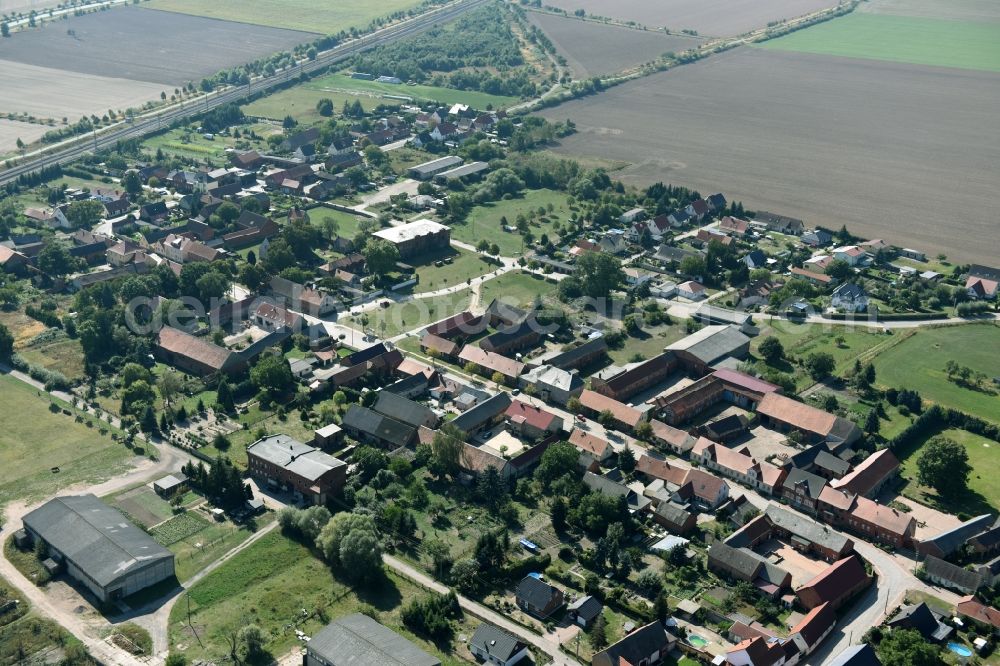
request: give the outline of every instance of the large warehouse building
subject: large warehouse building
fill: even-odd
[[[133,524],[123,514],[90,494],[81,496],[67,496],[55,498],[26,515],[23,520],[25,531],[34,540],[40,540],[47,546],[49,557],[64,568],[67,574],[85,587],[101,601],[121,599],[174,576],[174,555]]]

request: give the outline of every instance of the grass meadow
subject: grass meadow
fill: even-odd
[[[909,450],[900,452],[902,467],[901,474],[908,482],[902,491],[904,495],[933,507],[949,513],[963,513],[970,517],[997,510],[1000,506],[1000,475],[994,473],[1000,463],[1000,444],[980,436],[959,429],[947,429],[940,434],[965,446],[973,470],[969,478],[968,491],[959,496],[945,497],[938,495],[936,491],[921,485],[917,480],[918,469],[917,465],[922,444],[913,447]]]
[[[103,480],[125,471],[132,454],[124,445],[112,441],[110,426],[106,435],[100,434],[100,426],[88,427],[85,422],[96,420],[88,414],[83,422],[77,422],[74,416],[50,412],[48,398],[38,395],[35,389],[7,375],[0,375],[0,491],[0,506],[11,500],[29,501],[43,497],[74,483]],[[51,472],[52,467],[58,467],[60,472]]]
[[[922,328],[909,338],[878,355],[875,359],[878,384],[889,387],[916,389],[925,400],[949,407],[996,422],[1000,422],[1000,388],[989,380],[1000,375],[1000,326],[988,324]],[[978,389],[968,388],[948,379],[945,367],[947,360],[953,360],[960,365],[985,374],[988,378]]]
[[[530,223],[530,229],[537,240],[543,233],[554,235],[553,222],[557,219],[564,221],[568,219],[570,211],[566,194],[547,189],[525,190],[521,197],[484,204],[473,208],[464,223],[453,225],[451,234],[454,239],[475,245],[482,239],[499,246],[501,256],[518,256],[525,250],[521,235],[515,232],[504,231],[501,225],[501,218],[506,217],[508,225],[515,226],[517,215],[522,214],[526,216],[531,212],[552,205],[554,210],[544,218],[539,217]]]

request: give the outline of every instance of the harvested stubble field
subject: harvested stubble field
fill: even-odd
[[[721,36],[735,35],[765,26],[770,22],[804,15],[837,5],[836,0],[660,0],[656,2],[649,0],[616,0],[612,3],[605,0],[549,0],[545,3],[572,13],[581,8],[589,15],[602,16],[626,22],[633,22],[650,27],[668,27],[672,31],[695,30],[704,35]]]
[[[1000,4],[992,0],[950,0],[946,3],[939,0],[877,0],[864,3],[855,11],[880,14],[882,13],[898,15],[961,21],[983,21],[1000,22]]]
[[[38,139],[51,128],[40,124],[0,119],[0,150],[5,146],[16,146],[16,140],[20,138],[26,145]]]
[[[154,0],[146,6],[156,9],[236,22],[296,30],[334,34],[353,28],[365,28],[375,19],[416,7],[421,0],[340,0],[321,2],[313,0],[193,0]]]
[[[576,78],[585,78],[615,73],[653,60],[668,52],[681,52],[698,46],[703,40],[687,36],[668,35],[661,31],[653,30],[645,31],[539,12],[532,12],[528,15],[532,23],[546,33],[558,50],[566,59]]]
[[[632,185],[662,181],[694,187],[702,191],[720,191],[754,209],[771,210],[838,229],[843,223],[858,234],[949,255],[952,259],[990,263],[996,256],[994,209],[996,164],[1000,163],[1000,135],[994,132],[994,110],[1000,106],[1000,76],[992,73],[744,48],[618,86],[605,93],[570,102],[542,113],[551,119],[572,118],[580,132],[564,141],[559,152],[632,161],[633,165],[615,174]]]
[[[142,8],[126,7],[72,18],[47,25],[33,31],[14,34],[0,45],[0,59],[63,71],[66,79],[72,78],[71,72],[104,77],[152,82],[177,86],[278,51],[285,50],[314,38],[308,33],[213,20],[170,12],[160,12]]]
[[[4,89],[0,100],[0,112],[25,112],[39,117],[59,119],[66,117],[73,121],[86,114],[104,114],[109,109],[125,109],[129,107],[138,107],[150,100],[157,99],[166,86],[159,83],[151,83],[79,73],[47,67],[40,67],[0,58],[0,88]],[[7,51],[0,49],[0,57]],[[9,144],[14,145],[16,137]]]

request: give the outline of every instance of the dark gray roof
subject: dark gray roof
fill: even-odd
[[[575,612],[577,616],[589,623],[593,619],[603,611],[603,604],[596,598],[586,594],[567,606],[567,610]]]
[[[358,404],[352,404],[342,420],[343,426],[373,436],[397,446],[404,446],[410,443],[416,435],[416,429]]]
[[[669,644],[669,640],[665,630],[657,620],[632,632],[603,651],[594,655],[592,664],[612,664],[616,666],[621,663],[638,664],[649,658],[651,654],[657,651],[663,656]]]
[[[889,626],[896,628],[914,629],[920,632],[925,639],[936,641],[941,641],[949,636],[952,629],[941,621],[939,617],[933,613],[925,602],[902,607],[899,612],[888,621]]]
[[[401,379],[394,383],[383,388],[382,393],[388,392],[401,395],[405,393],[410,393],[414,391],[419,391],[420,395],[428,390],[429,384],[427,376],[422,373],[418,373]]]
[[[747,548],[735,548],[722,542],[714,542],[709,551],[710,559],[717,560],[730,568],[749,581],[759,578],[779,586],[783,584],[789,575],[785,570],[771,563],[762,556]]]
[[[854,283],[843,283],[833,290],[833,295],[843,298],[857,299],[865,295],[864,289],[860,286]]]
[[[361,613],[355,613],[336,620],[318,632],[308,643],[308,653],[321,657],[327,663],[348,666],[361,666],[372,664],[383,666],[440,666],[440,660],[422,650],[408,639]]]
[[[846,648],[831,661],[827,666],[882,666],[881,662],[878,658],[873,648],[866,643]]]
[[[638,494],[626,486],[605,476],[598,475],[588,471],[585,473],[583,481],[592,491],[614,498],[621,497],[625,497],[631,510],[641,510],[650,504],[651,500],[648,498]]]
[[[984,514],[968,520],[953,528],[940,533],[931,538],[923,540],[923,543],[931,543],[937,546],[945,557],[954,552],[969,539],[990,528],[993,522],[993,517],[989,514]]]
[[[554,596],[558,593],[558,589],[534,576],[529,575],[524,577],[516,588],[516,597],[535,608],[542,609],[546,607]]]
[[[670,351],[685,351],[707,365],[711,365],[719,360],[732,356],[741,356],[749,343],[749,338],[734,325],[710,325],[666,347]]]
[[[80,496],[64,496],[53,499],[26,515],[23,521],[26,526],[98,584],[104,587],[156,561],[172,560],[174,555],[133,524],[118,511],[93,495],[89,494]]]
[[[563,368],[574,365],[579,359],[605,352],[607,349],[607,343],[604,337],[602,336],[593,339],[569,350],[561,353],[547,360],[548,364],[558,368]]]
[[[847,537],[833,530],[826,526],[800,516],[775,505],[769,505],[765,512],[767,519],[773,524],[796,536],[839,553],[843,551],[851,540]]]
[[[670,502],[661,502],[655,510],[656,514],[678,525],[683,525],[690,517],[692,514],[682,507]]]
[[[660,245],[656,254],[656,258],[661,261],[670,262],[681,262],[685,258],[689,256],[698,256],[697,252],[692,250],[665,245]]]
[[[469,642],[470,647],[474,647],[505,662],[525,647],[525,644],[513,635],[491,624],[484,623],[479,625]]]
[[[924,561],[925,572],[930,576],[944,582],[945,586],[953,586],[961,590],[974,591],[983,585],[983,580],[980,574],[963,568],[929,554]]]
[[[798,468],[792,468],[789,472],[783,484],[783,488],[795,491],[800,485],[804,485],[807,489],[806,494],[812,499],[818,499],[819,496],[827,482],[825,478],[819,476]]]
[[[490,420],[505,412],[512,402],[508,393],[501,392],[496,395],[480,403],[456,417],[450,422],[464,433],[472,432]]]
[[[374,410],[393,419],[416,427],[434,422],[436,418],[432,410],[426,406],[391,392],[380,391],[377,401],[374,406]]]
[[[847,473],[850,469],[850,463],[830,453],[824,448],[817,453],[813,463],[816,467],[822,469],[827,470],[839,477]]]

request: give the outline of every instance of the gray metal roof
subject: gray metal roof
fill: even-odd
[[[437,420],[432,410],[426,406],[394,393],[383,390],[379,392],[377,401],[373,407],[375,411],[401,422],[417,427],[428,423],[432,424]]]
[[[939,548],[942,554],[946,556],[954,552],[968,540],[991,527],[994,517],[990,514],[984,514],[966,521],[955,527],[940,533],[930,538],[923,540],[924,543],[933,543]]]
[[[287,435],[280,434],[263,438],[247,447],[247,451],[270,463],[287,469],[296,475],[314,482],[330,470],[347,464],[346,463],[311,446],[298,441]]]
[[[826,526],[799,516],[776,505],[769,505],[764,514],[771,523],[785,530],[810,542],[827,548],[835,552],[842,552],[850,539]]]
[[[491,419],[506,411],[512,402],[508,393],[501,392],[496,395],[482,402],[461,414],[450,422],[462,432],[470,432],[478,428]]]
[[[133,524],[121,513],[91,494],[86,495],[57,497],[26,515],[23,520],[26,526],[103,588],[155,561],[172,560],[174,555]]]
[[[410,443],[416,435],[416,429],[404,423],[395,420],[358,404],[352,404],[343,419],[342,425],[373,436],[398,446],[404,446]]]
[[[526,646],[526,645],[513,635],[491,624],[483,623],[476,630],[470,640],[469,645],[505,662]]]
[[[692,334],[666,347],[670,351],[685,351],[708,365],[726,357],[735,355],[743,347],[749,344],[750,339],[736,327],[731,325],[714,325],[707,326]]]
[[[336,620],[318,632],[308,643],[308,652],[322,658],[325,662],[342,666],[367,666],[371,664],[382,666],[440,666],[440,660],[422,650],[408,639],[361,613],[355,613]]]

